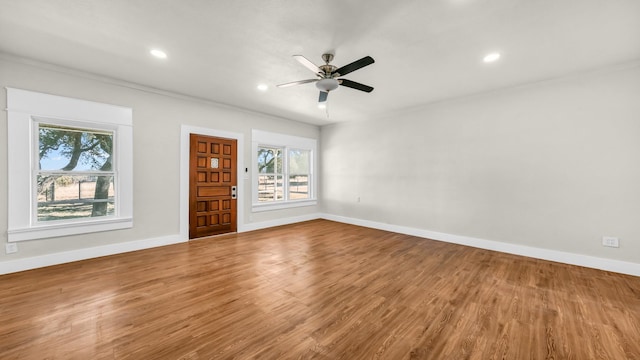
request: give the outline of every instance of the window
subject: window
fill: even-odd
[[[309,186],[311,176],[310,165],[310,157],[311,151],[302,149],[290,149],[289,152],[289,188],[288,186],[289,199],[294,200],[308,199],[310,197]]]
[[[299,137],[253,130],[253,147],[255,170],[255,174],[253,178],[253,211],[261,211],[291,207],[312,205],[316,204],[315,189],[315,173],[314,169],[316,148],[316,140]]]
[[[258,202],[271,202],[285,199],[283,189],[284,185],[283,160],[283,148],[258,146],[258,151]]]
[[[9,147],[9,226],[8,233],[9,241],[17,241],[127,228],[132,227],[132,109],[16,89],[7,89]]]
[[[37,190],[36,222],[64,220],[115,215],[114,180],[117,176],[113,162],[113,150],[114,130],[87,129],[49,124],[45,122],[36,121],[38,140],[38,150],[33,152],[38,154],[37,165],[34,176]]]

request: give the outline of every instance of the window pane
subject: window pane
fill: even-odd
[[[113,153],[113,133],[104,131],[40,124],[39,129],[39,169],[44,170],[59,170],[72,171],[102,170],[111,171],[111,157]]]
[[[258,175],[258,202],[269,202],[283,200],[283,176],[267,175]]]
[[[38,175],[37,221],[61,220],[115,215],[113,176],[76,176],[58,175],[44,176]]]
[[[294,149],[289,151],[289,174],[302,174],[306,175],[310,174],[310,168],[309,164],[310,152],[309,150],[300,150]]]
[[[303,199],[307,199],[310,197],[309,190],[309,175],[289,175],[289,199],[292,200]]]
[[[258,147],[258,173],[267,174],[282,174],[282,149],[278,148],[274,148]]]

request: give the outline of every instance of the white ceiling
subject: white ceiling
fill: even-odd
[[[41,61],[168,91],[319,125],[391,115],[395,112],[441,100],[548,79],[573,73],[640,60],[640,0],[236,0],[0,0],[0,52]],[[274,88],[276,84],[310,78],[314,75],[290,56],[300,54],[320,65],[323,52],[335,52],[334,65],[341,66],[370,54],[377,62],[345,77],[375,87],[371,94],[343,87],[330,94],[328,114],[317,108],[318,90],[311,84],[287,88]],[[503,57],[494,64],[483,64],[482,56],[498,50]],[[160,60],[148,55],[154,46],[168,52],[168,59]],[[255,89],[259,82],[271,86],[265,93]]]

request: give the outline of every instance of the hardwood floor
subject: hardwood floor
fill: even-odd
[[[203,240],[0,276],[0,359],[431,359],[640,359],[640,278],[493,252],[321,220],[282,227]]]

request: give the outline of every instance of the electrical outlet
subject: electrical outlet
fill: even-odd
[[[18,250],[17,243],[7,243],[6,246],[6,254],[16,253]]]
[[[611,247],[618,248],[619,246],[619,239],[616,237],[610,237],[606,236],[602,238],[602,245],[607,247]]]

